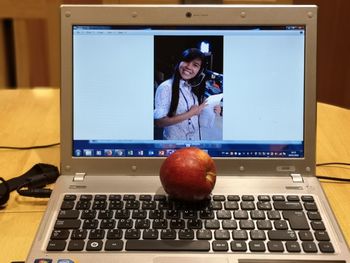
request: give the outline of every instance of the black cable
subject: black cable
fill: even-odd
[[[57,146],[61,144],[59,143],[52,143],[54,144],[41,145],[29,146],[25,147],[9,146],[0,146],[0,149],[15,150],[29,150],[34,149],[47,148]]]
[[[350,182],[350,179],[348,178],[341,178],[337,177],[327,176],[316,175],[316,177],[320,179],[336,181],[345,182]],[[331,166],[335,165],[342,166],[350,166],[350,163],[344,162],[327,162],[323,163],[319,163],[315,165],[318,166]],[[337,167],[340,168],[345,169],[345,167]]]
[[[350,178],[341,178],[337,177],[325,176],[317,175],[315,176],[319,179],[331,180],[336,181],[346,182],[350,182]]]
[[[346,166],[350,166],[350,163],[344,162],[328,162],[324,163],[319,163],[315,165],[318,166],[324,166],[339,165]]]
[[[10,189],[8,184],[4,178],[0,177],[0,181],[1,183],[0,185],[3,185],[5,189],[3,193],[4,194],[0,194],[0,207],[6,204],[9,199],[10,195]]]

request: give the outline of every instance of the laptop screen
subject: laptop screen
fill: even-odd
[[[168,156],[177,149],[192,146],[198,147],[208,152],[212,157],[245,158],[304,158],[304,83],[305,27],[296,25],[284,26],[207,26],[151,26],[145,27],[139,26],[73,25],[73,157],[151,157],[159,157]]]

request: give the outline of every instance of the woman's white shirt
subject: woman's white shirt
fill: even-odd
[[[176,124],[164,127],[163,135],[163,139],[172,140],[200,140],[200,133],[198,120],[198,116],[196,115],[188,119]],[[172,79],[169,79],[160,84],[156,90],[155,99],[154,119],[160,119],[167,116],[170,108],[172,92]],[[180,80],[180,86],[179,101],[178,106],[176,111],[176,115],[178,115],[187,112],[194,105],[198,105],[198,100],[196,95],[192,91],[192,87],[188,83],[183,80]]]

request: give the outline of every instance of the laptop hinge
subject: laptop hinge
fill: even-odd
[[[303,183],[304,181],[302,176],[300,175],[302,174],[292,173],[290,174],[294,183]]]
[[[73,182],[80,182],[84,181],[84,180],[86,173],[77,173],[74,175]]]

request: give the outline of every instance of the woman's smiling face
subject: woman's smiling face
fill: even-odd
[[[180,75],[183,80],[189,80],[195,77],[198,73],[201,68],[202,62],[199,58],[197,58],[189,62],[183,61],[180,62],[179,67],[179,71]]]

